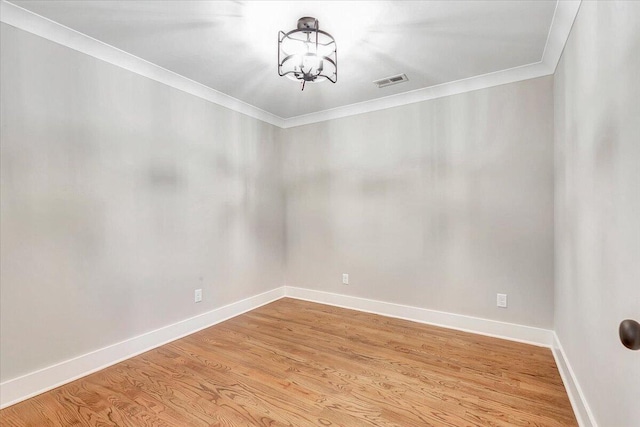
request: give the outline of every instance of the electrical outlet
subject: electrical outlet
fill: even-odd
[[[498,293],[497,296],[497,305],[498,307],[507,308],[507,294],[502,294]]]
[[[201,302],[202,300],[202,289],[196,289],[195,291],[194,298],[196,303]]]
[[[343,274],[342,277],[342,282],[344,285],[348,285],[349,283],[349,275],[347,274]]]

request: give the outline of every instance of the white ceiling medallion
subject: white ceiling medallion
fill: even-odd
[[[303,17],[298,20],[297,29],[285,33],[280,30],[278,41],[278,74],[300,82],[302,91],[307,82],[319,82],[327,80],[333,83],[337,82],[337,49],[335,39],[328,33],[320,30],[318,20],[312,17]]]

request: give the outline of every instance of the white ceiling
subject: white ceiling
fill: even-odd
[[[11,1],[18,6],[284,119],[369,101],[384,97],[542,62],[556,8],[557,0],[463,1],[124,1],[17,1]],[[277,74],[277,35],[279,30],[292,30],[301,16],[313,16],[319,19],[320,28],[334,35],[338,46],[338,84],[326,82],[307,85],[303,93],[298,84]],[[371,82],[397,73],[406,73],[410,82],[379,89]]]

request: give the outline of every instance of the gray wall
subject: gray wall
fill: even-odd
[[[617,339],[617,325],[623,318],[640,318],[640,95],[640,2],[584,2],[554,79],[547,77],[287,130],[273,127],[2,24],[0,172],[0,314],[1,382],[214,308],[286,284],[481,317],[555,329],[600,425],[630,426],[640,415],[635,397],[640,395],[638,354],[624,349]],[[554,309],[554,199],[553,140],[555,108],[555,314]],[[509,309],[495,307],[495,293],[509,293]],[[193,304],[193,289],[203,287],[205,301]],[[350,273],[351,285],[341,285],[341,273]]]
[[[287,265],[286,280],[289,285],[546,328],[553,326],[553,77],[546,77],[286,130],[283,153],[286,196]],[[496,308],[497,292],[509,295],[509,309]],[[350,273],[350,285],[341,285],[341,273]]]
[[[555,80],[556,210],[556,286],[555,329],[598,423],[602,426],[637,426],[640,421],[640,353],[627,350],[619,343],[617,327],[624,318],[640,319],[640,2],[625,2],[583,2],[557,71]]]
[[[284,208],[276,128],[32,35],[2,24],[1,107],[1,223],[0,273],[1,375],[2,381],[283,285]],[[193,294],[196,287],[204,290],[204,302],[194,305]]]

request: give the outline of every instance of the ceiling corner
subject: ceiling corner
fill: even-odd
[[[124,51],[44,17],[20,7],[5,0],[0,0],[0,22],[41,37],[53,42],[146,77],[174,88],[278,127],[284,127],[284,119],[278,116],[216,90]]]
[[[581,4],[581,0],[558,0],[556,8],[543,55],[542,62],[549,71],[549,74],[553,74],[559,62]]]
[[[543,53],[540,61],[459,80],[422,88],[293,117],[284,118],[207,86],[75,30],[5,0],[0,0],[0,21],[7,24],[146,77],[208,101],[281,128],[287,128],[335,119],[429,100],[553,74],[558,64],[580,6],[582,0],[559,0],[556,4]]]

